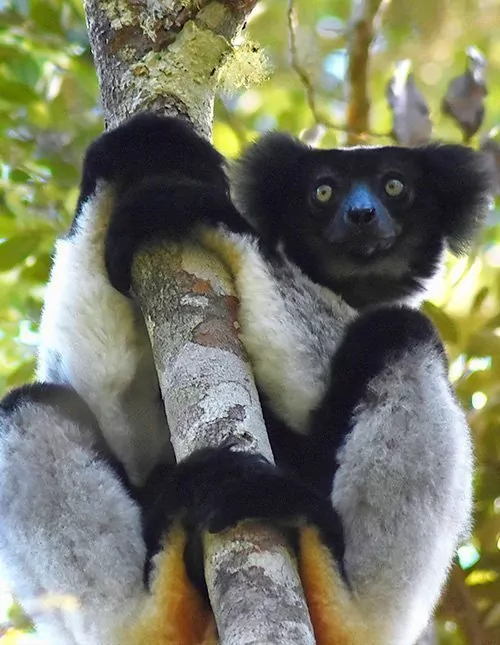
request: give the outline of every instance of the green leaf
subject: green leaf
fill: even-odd
[[[35,358],[32,358],[22,363],[17,369],[7,376],[6,382],[7,388],[17,387],[33,380],[35,371],[36,363]]]
[[[7,271],[12,269],[19,265],[36,252],[39,247],[41,240],[39,233],[34,231],[20,233],[11,237],[0,244],[0,271]]]
[[[487,286],[483,286],[476,294],[473,301],[470,309],[471,313],[475,313],[480,310],[489,293],[489,289]]]
[[[46,32],[58,35],[63,35],[60,23],[60,16],[58,11],[46,0],[30,0],[30,16],[37,26],[42,32]]]
[[[48,281],[52,262],[51,255],[47,253],[41,253],[36,259],[34,264],[23,268],[20,274],[20,279],[33,283],[42,284]]]
[[[471,356],[500,356],[500,337],[496,336],[492,331],[486,329],[482,329],[473,334],[470,338],[466,350],[467,354]]]
[[[459,338],[457,328],[453,320],[443,309],[428,301],[426,301],[421,309],[429,316],[437,328],[444,342],[456,344]]]
[[[37,94],[29,85],[16,81],[8,80],[4,78],[0,77],[0,99],[6,102],[10,102],[16,104],[24,105],[35,101],[39,98]]]
[[[16,45],[8,45],[4,43],[0,43],[0,60],[4,67],[6,74],[9,78],[26,84],[32,86],[36,84],[40,78],[42,71],[42,67],[36,58]]]
[[[15,183],[28,183],[31,179],[31,175],[24,170],[17,168],[11,171],[9,175],[10,180]]]

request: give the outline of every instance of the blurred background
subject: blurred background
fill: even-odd
[[[220,151],[231,157],[256,136],[270,128],[284,129],[317,146],[399,143],[413,145],[436,139],[482,148],[500,163],[500,50],[500,2],[496,0],[364,0],[261,0],[247,24],[246,35],[257,44],[244,47],[226,72],[225,85],[217,100],[213,140]],[[81,0],[0,0],[0,393],[32,379],[39,320],[55,237],[67,230],[76,201],[83,149],[103,130],[96,77],[88,45]],[[435,623],[424,642],[457,645],[500,645],[500,212],[492,205],[489,220],[470,257],[448,263],[446,274],[425,305],[447,345],[450,361],[450,375],[473,429],[477,458],[475,530],[472,539],[461,548]],[[40,643],[27,620],[0,581],[0,644]]]

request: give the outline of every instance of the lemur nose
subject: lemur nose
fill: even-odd
[[[375,220],[376,216],[376,208],[355,208],[353,209],[349,209],[347,213],[347,218],[348,222],[357,226],[360,227],[367,225],[371,223]]]

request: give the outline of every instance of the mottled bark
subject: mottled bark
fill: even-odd
[[[198,249],[177,249],[156,247],[139,255],[134,268],[133,286],[145,317],[151,340],[176,456],[179,460],[201,446],[217,445],[230,436],[240,449],[258,451],[273,459],[251,370],[239,342],[236,315],[238,303],[225,270],[215,259]],[[222,3],[193,0],[189,2],[149,0],[86,0],[87,22],[100,82],[103,108],[107,126],[113,127],[135,112],[148,110],[189,119],[202,135],[210,136],[218,68],[231,53],[231,41],[255,1],[228,0]],[[297,570],[282,536],[273,529],[251,523],[223,534],[207,538],[205,568],[209,592],[222,644],[314,644],[314,637]]]
[[[189,118],[204,136],[210,136],[218,69],[232,50],[231,42],[242,26],[246,14],[257,0],[244,3],[233,0],[222,2],[209,2],[202,0],[84,0],[86,17],[90,40],[100,85],[101,102],[107,127],[113,127],[136,112],[147,110]]]
[[[257,451],[273,459],[252,374],[238,339],[236,317],[238,302],[233,294],[231,280],[215,258],[195,248],[163,248],[151,248],[137,258],[134,285],[150,334],[175,453],[178,459],[203,446],[216,445],[229,438],[236,442],[239,449]],[[314,639],[297,571],[282,535],[272,529],[254,523],[219,535],[209,536],[206,542],[206,579],[221,641],[228,644],[313,644]]]

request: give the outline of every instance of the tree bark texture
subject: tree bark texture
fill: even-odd
[[[136,112],[148,110],[170,115],[190,118],[202,135],[210,136],[218,69],[232,50],[231,42],[242,26],[246,15],[257,0],[242,1],[210,2],[200,0],[84,0],[88,31],[99,81],[102,107],[107,128],[112,128]]]
[[[232,291],[231,280],[220,263],[199,248],[155,246],[136,257],[133,285],[149,331],[175,454],[178,460],[203,446],[216,445],[231,437],[238,449],[257,451],[273,459],[251,370],[239,341],[236,317],[238,302]],[[191,120],[200,134],[210,137],[218,70],[232,51],[231,43],[256,0],[229,0],[224,3],[195,0],[190,2],[149,0],[86,0],[85,6],[90,39],[100,83],[103,110],[107,127],[114,127],[135,112],[147,110]],[[249,522],[223,534],[207,537],[205,567],[208,589],[222,645],[314,644],[314,637],[297,570],[283,537],[276,530]]]

